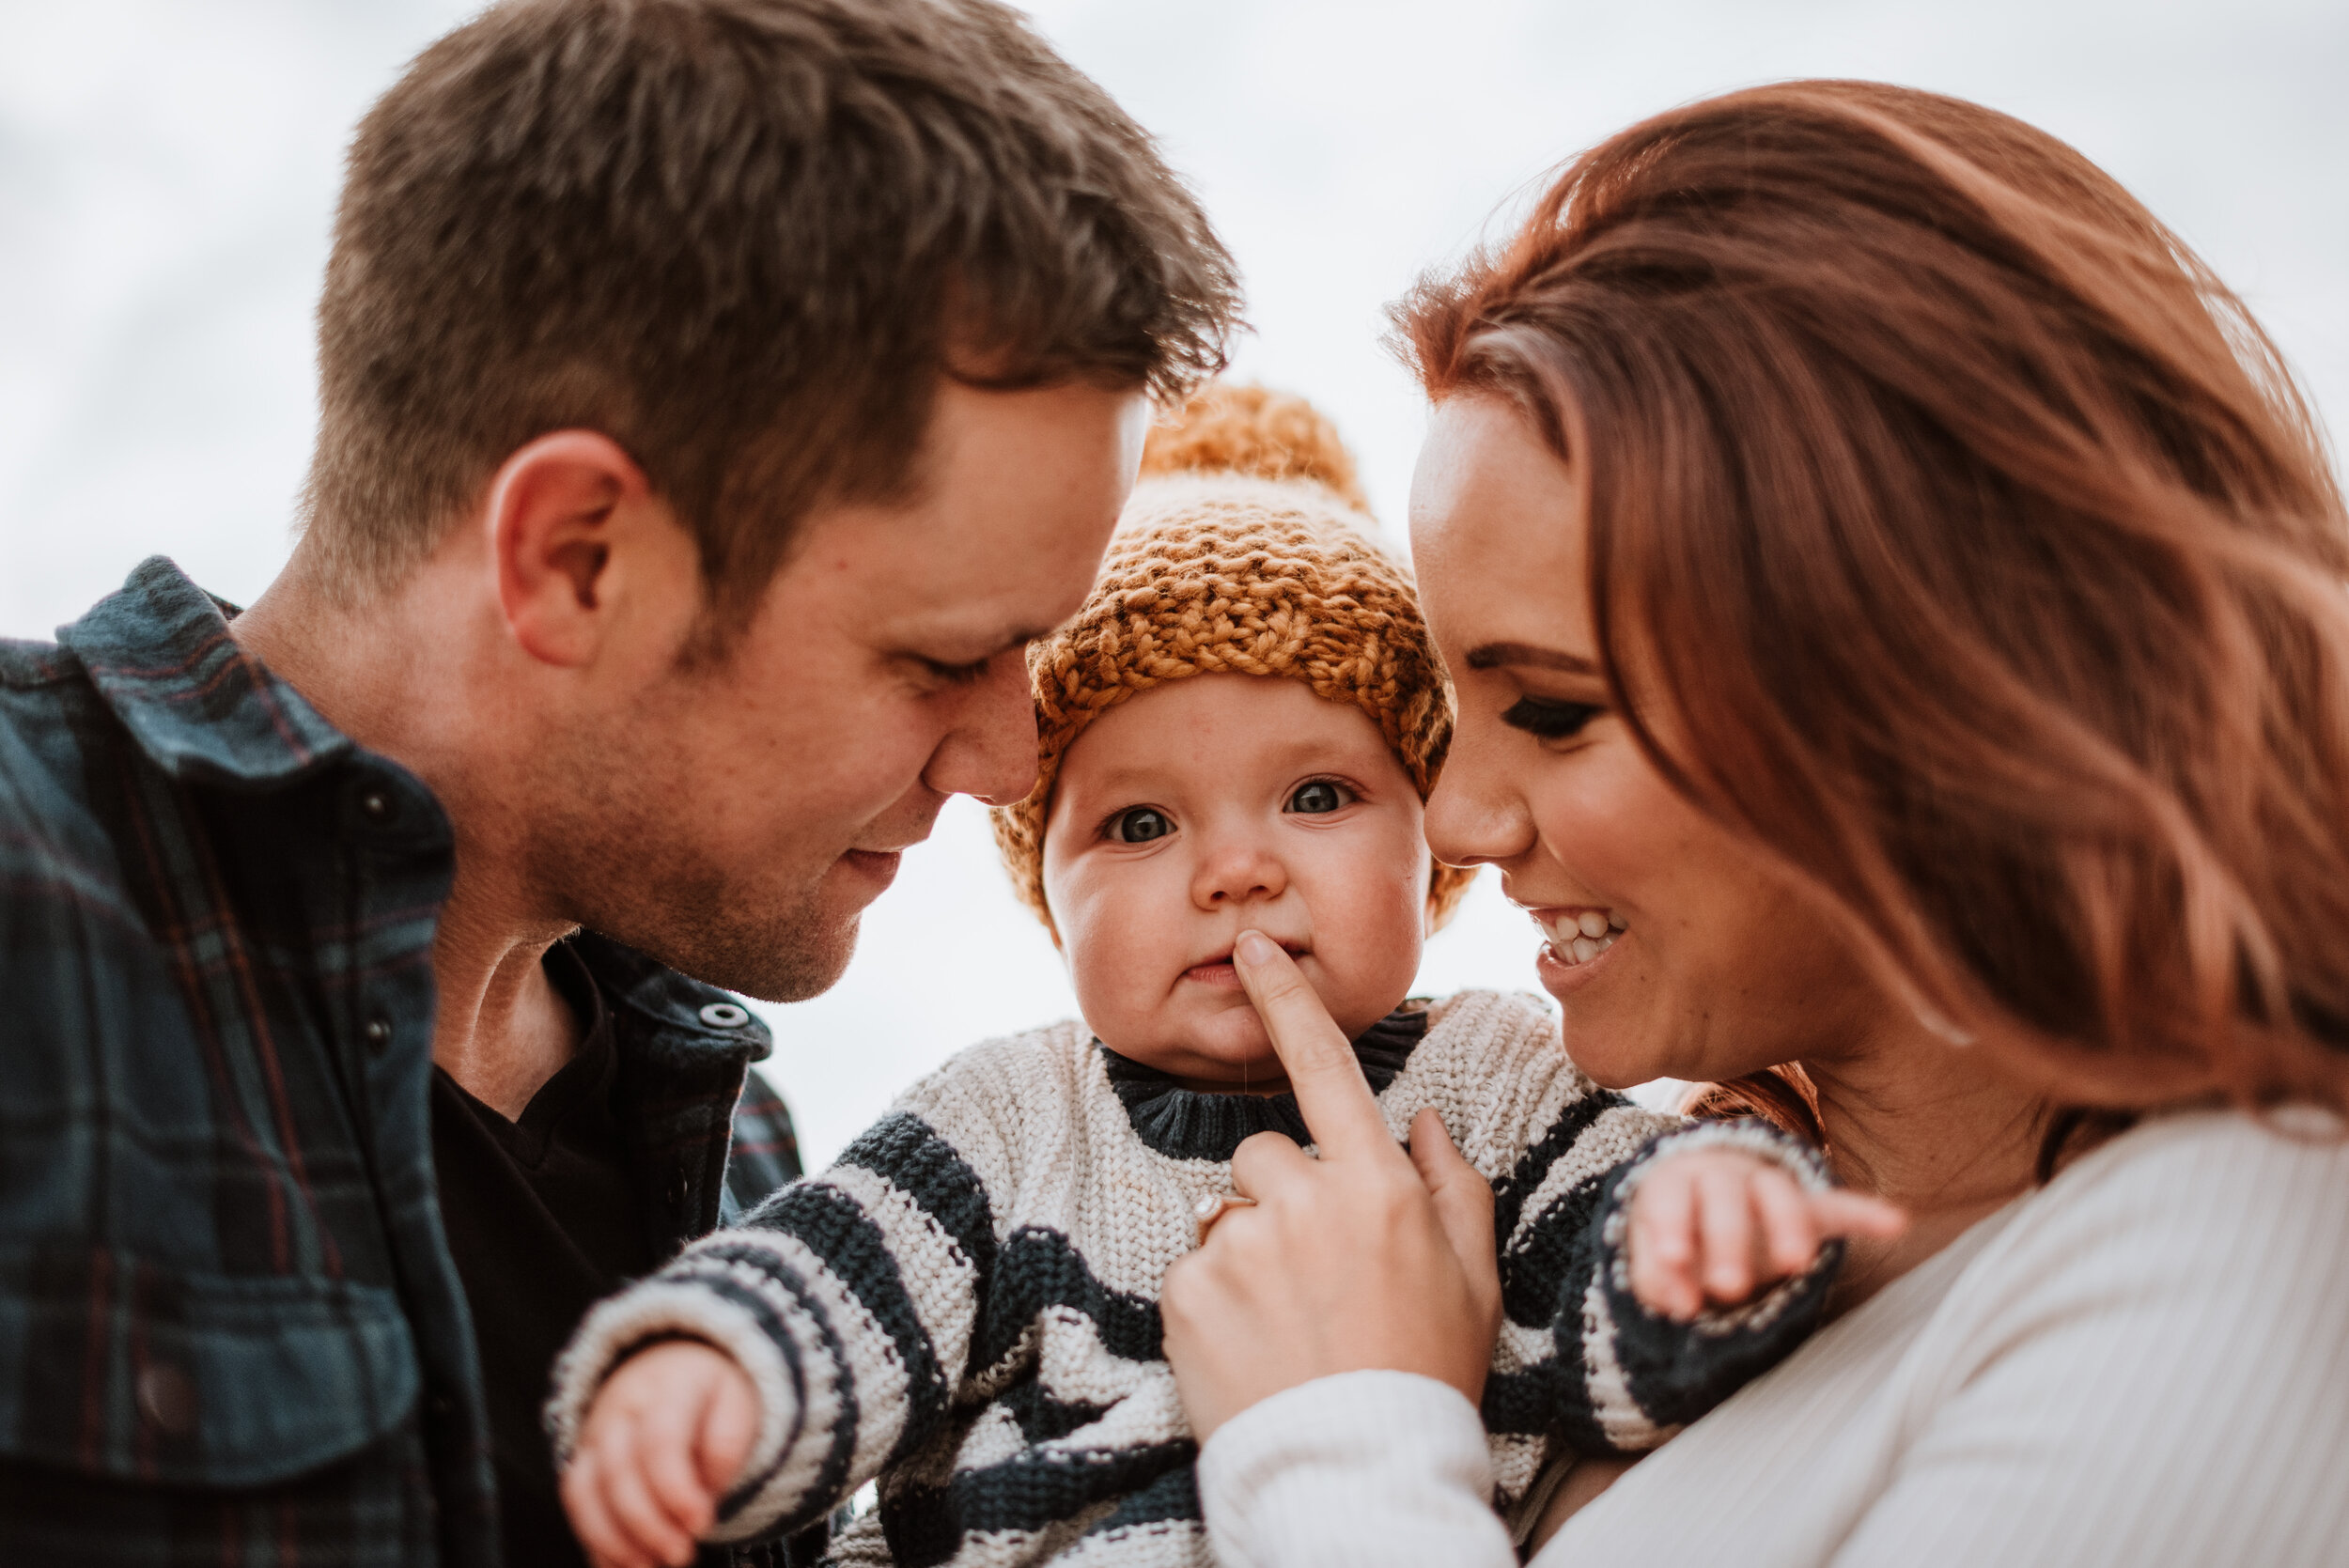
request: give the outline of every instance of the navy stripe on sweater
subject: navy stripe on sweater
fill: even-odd
[[[908,1486],[884,1495],[879,1507],[883,1532],[898,1568],[931,1568],[951,1559],[969,1535],[995,1532],[1035,1533],[1113,1499],[1120,1504],[1109,1516],[1122,1527],[1199,1516],[1195,1484],[1189,1483],[1197,1445],[1186,1439],[1130,1448],[1030,1451],[1000,1463],[957,1473],[942,1486]],[[1168,1476],[1178,1472],[1186,1481],[1166,1485]]]
[[[908,1195],[941,1225],[984,1281],[993,1265],[996,1248],[994,1220],[983,1181],[952,1145],[918,1116],[894,1110],[859,1137],[841,1155],[838,1162],[878,1173]]]
[[[844,1485],[850,1467],[858,1411],[851,1372],[842,1342],[819,1304],[805,1288],[803,1277],[771,1253],[761,1251],[741,1261],[751,1263],[786,1288],[817,1325],[823,1349],[832,1361],[833,1381],[841,1402],[841,1419],[834,1423],[818,1483],[799,1513],[784,1520],[785,1528],[794,1528],[828,1512],[830,1497]],[[721,1507],[721,1517],[730,1517],[770,1483],[804,1434],[808,1412],[808,1379],[798,1340],[763,1293],[722,1268],[696,1269],[688,1276],[698,1286],[750,1313],[761,1333],[781,1350],[792,1376],[795,1406],[792,1425],[770,1466],[759,1473],[739,1478]],[[711,1249],[693,1254],[692,1261],[708,1258],[723,1262],[725,1251],[753,1251],[748,1249]]]
[[[1566,1107],[1555,1124],[1517,1159],[1509,1173],[1494,1185],[1495,1235],[1505,1249],[1523,1214],[1523,1208],[1559,1158],[1572,1150],[1601,1116],[1633,1103],[1613,1091],[1595,1090]],[[1545,1321],[1547,1313],[1532,1321]]]
[[[972,1353],[973,1368],[993,1367],[1017,1349],[1028,1327],[1049,1307],[1075,1309],[1094,1324],[1105,1349],[1123,1359],[1146,1362],[1161,1358],[1162,1323],[1156,1301],[1112,1290],[1100,1282],[1071,1241],[1060,1232],[1041,1227],[1022,1227],[1007,1237],[983,1300]]]

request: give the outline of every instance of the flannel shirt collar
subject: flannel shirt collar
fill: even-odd
[[[156,555],[135,568],[123,586],[57,634],[82,663],[95,688],[145,754],[169,778],[257,793],[280,787],[355,750],[354,744],[232,640],[227,624],[234,608],[207,595],[166,558]]]
[[[734,1073],[769,1056],[772,1048],[771,1034],[760,1020],[723,991],[690,978],[646,955],[612,939],[583,930],[571,940],[615,1014],[627,1052],[656,1072],[693,1079],[712,1073]]]
[[[257,793],[284,786],[327,764],[366,753],[314,709],[298,691],[244,652],[228,632],[233,608],[200,589],[168,558],[156,555],[135,568],[121,589],[58,633],[137,746],[171,778]],[[723,992],[692,980],[614,941],[582,934],[580,950],[621,1019],[623,1038],[646,1068],[696,1088],[722,1084],[772,1050],[767,1027]]]

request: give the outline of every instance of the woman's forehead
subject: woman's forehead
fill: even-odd
[[[1490,396],[1462,396],[1436,406],[1414,481],[1409,519],[1414,566],[1432,629],[1454,656],[1489,645],[1542,650],[1587,662],[1594,649],[1585,586],[1586,505],[1579,474],[1548,446],[1527,420],[1510,404]]]

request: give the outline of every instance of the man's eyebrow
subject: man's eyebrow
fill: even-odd
[[[1501,642],[1483,644],[1470,650],[1466,656],[1466,664],[1474,671],[1507,666],[1529,666],[1595,676],[1599,672],[1595,661],[1579,655],[1521,643]]]

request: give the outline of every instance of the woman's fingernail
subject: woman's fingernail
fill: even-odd
[[[1252,967],[1269,963],[1277,951],[1268,939],[1254,931],[1247,931],[1238,937],[1236,946],[1236,957]]]

